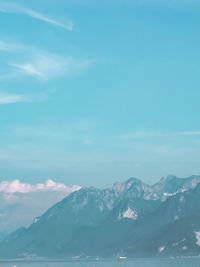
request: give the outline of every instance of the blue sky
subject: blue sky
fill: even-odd
[[[166,174],[174,174],[182,177],[194,174],[200,174],[200,123],[199,118],[200,80],[199,76],[200,48],[200,1],[155,1],[131,1],[109,0],[105,1],[85,0],[64,0],[60,1],[50,0],[34,0],[0,1],[0,136],[0,178],[5,179],[19,178],[24,181],[39,181],[49,178],[70,184],[106,186],[117,180],[122,180],[132,176],[140,178],[151,184]]]

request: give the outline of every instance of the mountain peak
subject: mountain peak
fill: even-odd
[[[171,174],[166,177],[166,181],[170,181],[176,179],[181,179],[176,176],[172,174]]]
[[[139,184],[143,183],[140,179],[133,177],[131,177],[124,182],[126,185]]]
[[[128,179],[124,182],[117,182],[113,184],[112,190],[117,194],[122,194],[126,191],[133,187],[140,186],[142,183],[142,181],[136,178],[132,177]]]

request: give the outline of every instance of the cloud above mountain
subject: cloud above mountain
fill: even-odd
[[[82,187],[74,185],[70,187],[71,186],[66,186],[65,184],[56,182],[50,179],[47,180],[43,183],[32,184],[28,183],[24,183],[17,179],[16,180],[10,181],[1,181],[0,184],[0,192],[9,194],[16,193],[26,193],[37,192],[60,191],[68,193],[79,190]]]

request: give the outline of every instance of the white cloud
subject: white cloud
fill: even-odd
[[[14,42],[7,42],[3,40],[0,40],[0,51],[14,54],[13,55],[13,59],[6,60],[5,65],[5,70],[10,74],[4,73],[0,76],[0,80],[4,80],[12,78],[18,78],[23,75],[35,78],[41,80],[46,81],[58,77],[64,76],[66,77],[80,74],[94,63],[94,60],[77,58],[72,56],[62,55],[45,51],[38,48],[20,43]],[[8,69],[8,67],[11,68],[13,69]]]
[[[40,79],[46,80],[62,76],[67,76],[74,75],[78,74],[86,69],[92,64],[92,60],[84,60],[78,59],[71,57],[66,57],[59,55],[37,51],[33,51],[33,52],[29,59],[25,62],[17,63],[13,63],[9,65],[13,67],[14,67],[16,71],[17,71],[25,75],[34,77]]]
[[[4,93],[0,93],[0,105],[10,104],[22,102],[26,102],[29,101],[29,97],[23,95],[9,94]]]
[[[20,193],[28,193],[35,192],[54,191],[62,191],[68,193],[79,190],[81,187],[75,185],[71,187],[69,187],[61,183],[58,183],[50,179],[43,183],[32,184],[28,183],[23,183],[16,179],[17,180],[9,181],[4,181],[0,182],[0,192],[7,193],[5,194]]]
[[[40,78],[44,78],[44,74],[40,72],[37,68],[37,67],[30,63],[26,63],[24,64],[12,64],[13,68],[14,67],[21,72],[27,75],[31,76],[35,76]]]
[[[28,103],[46,101],[48,99],[48,95],[43,94],[31,95],[13,94],[5,93],[1,93],[0,91],[0,105],[5,105],[10,104],[21,103],[30,102]]]
[[[33,18],[37,20],[39,20],[49,24],[51,24],[69,31],[73,31],[74,26],[72,21],[68,21],[65,23],[59,21],[55,19],[49,17],[41,13],[35,11],[31,9],[23,7],[23,6],[16,5],[9,3],[3,2],[5,1],[0,1],[0,11],[6,13],[14,13],[23,14]]]

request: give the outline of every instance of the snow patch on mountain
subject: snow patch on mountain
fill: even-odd
[[[199,247],[200,245],[200,232],[194,232],[196,237],[196,243]]]
[[[161,196],[161,201],[164,202],[171,196],[173,195],[167,193],[163,193],[162,198]],[[158,199],[158,198],[159,197],[155,198]]]
[[[132,210],[129,206],[128,209],[123,212],[122,211],[121,217],[124,218],[135,220],[136,220],[138,216],[136,211]]]
[[[161,246],[158,248],[158,252],[161,253],[165,250],[165,246]]]

